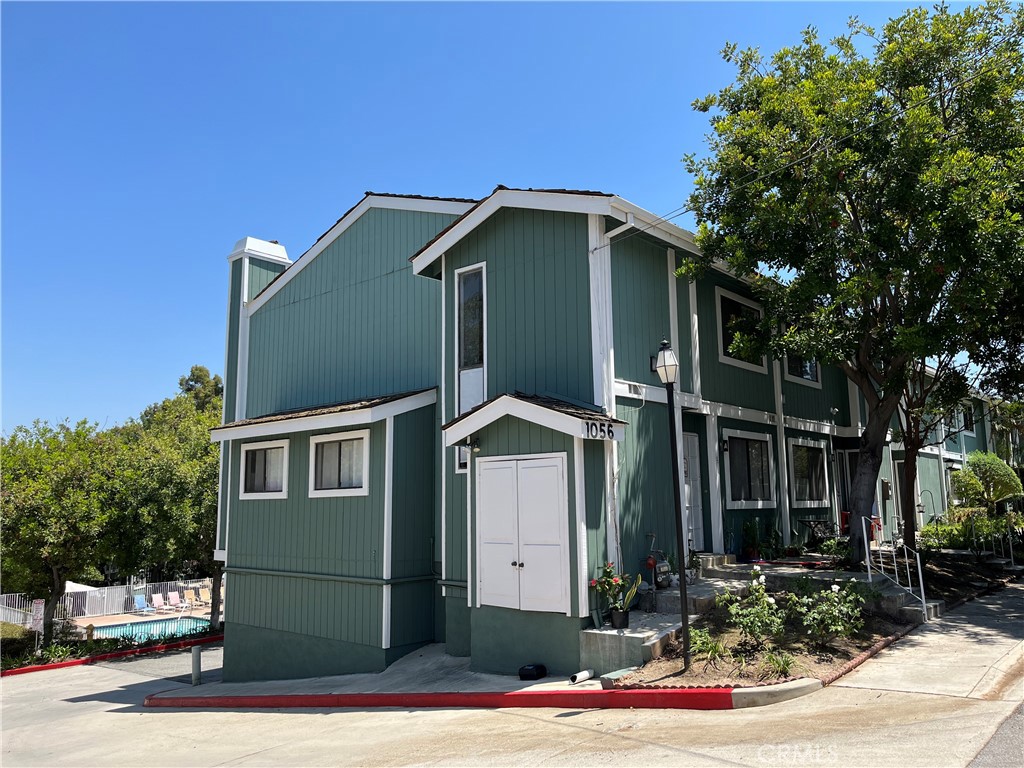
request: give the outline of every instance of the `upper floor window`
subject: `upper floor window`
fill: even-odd
[[[256,443],[242,444],[241,465],[240,499],[262,499],[287,498],[288,440],[281,440]]]
[[[314,436],[310,438],[310,481],[309,494],[310,498],[362,495],[368,495],[369,429],[349,432]]]
[[[945,439],[956,442],[958,438],[959,428],[957,422],[957,415],[955,411],[946,415],[943,422],[945,433]]]
[[[763,316],[760,307],[756,302],[720,288],[716,288],[716,292],[719,332],[719,358],[720,362],[767,374],[767,365],[764,356],[734,354],[730,348],[738,332],[742,326],[758,320]]]
[[[773,467],[771,437],[765,434],[727,430],[723,432],[725,439],[725,462],[727,478],[728,508],[734,509],[774,507],[774,484],[772,480]]]
[[[975,434],[975,416],[973,407],[973,403],[966,403],[962,411],[963,431],[966,433]]]
[[[479,264],[456,271],[457,324],[457,405],[460,416],[483,402],[485,394],[486,339],[485,300],[485,265]],[[456,449],[456,471],[466,471],[468,467],[468,451],[460,447]]]
[[[790,461],[790,476],[794,508],[819,507],[828,506],[829,500],[826,472],[826,463],[825,444],[818,441],[794,439],[789,441]]]
[[[786,379],[808,385],[820,387],[820,367],[816,361],[812,359],[808,359],[795,355],[787,355],[786,360]]]

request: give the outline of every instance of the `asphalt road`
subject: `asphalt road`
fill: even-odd
[[[891,657],[880,656],[835,685],[799,699],[767,707],[719,712],[648,710],[370,710],[285,710],[213,711],[146,709],[140,705],[147,694],[173,688],[189,689],[190,655],[188,651],[6,678],[2,680],[2,766],[326,766],[483,765],[792,766],[1021,766],[1019,639],[1020,588],[975,606],[992,626],[1001,626],[1012,651],[981,676],[986,685],[964,692],[951,689],[937,662],[932,670],[939,692],[931,691],[923,673],[899,679],[879,673],[896,666]],[[954,617],[944,631],[934,627],[902,648],[901,668],[927,670],[945,642],[957,654],[963,642],[981,648],[969,610]],[[220,649],[204,649],[206,676],[219,664]],[[919,665],[905,655],[917,649]]]

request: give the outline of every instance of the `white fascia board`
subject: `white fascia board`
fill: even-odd
[[[610,198],[603,196],[509,190],[499,190],[488,198],[415,258],[412,262],[414,274],[420,274],[441,256],[498,210],[503,207],[590,214],[610,215]]]
[[[316,242],[310,249],[300,256],[294,267],[287,270],[260,295],[250,302],[250,312],[255,312],[264,305],[363,215],[372,208],[458,215],[463,215],[473,204],[454,201],[428,200],[371,195],[365,198]]]
[[[347,427],[373,423],[403,413],[415,410],[435,403],[437,396],[436,390],[432,389],[421,393],[373,407],[350,411],[254,424],[216,430],[211,433],[211,442],[218,442],[333,428]]]
[[[623,212],[628,223],[630,214],[638,230],[651,233],[674,247],[696,254],[700,253],[692,233],[665,220],[652,213],[616,196],[611,200],[611,206]]]
[[[574,437],[582,437],[581,425],[585,420],[507,396],[502,396],[444,431],[444,445],[449,447],[463,441],[474,433],[505,416],[515,417]],[[623,441],[625,427],[621,426],[615,433],[614,441]]]

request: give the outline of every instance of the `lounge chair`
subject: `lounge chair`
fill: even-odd
[[[155,612],[156,609],[152,607],[147,603],[144,595],[139,594],[134,596],[135,609],[134,613],[143,615]]]
[[[206,588],[200,588],[197,590],[197,594],[201,602],[206,605],[212,605],[212,597],[210,589]]]
[[[153,608],[160,612],[174,612],[176,609],[169,605],[164,599],[163,595],[160,593],[153,593],[151,597]]]
[[[192,604],[182,599],[178,591],[168,591],[168,600],[170,607],[171,607],[181,612],[191,609]]]

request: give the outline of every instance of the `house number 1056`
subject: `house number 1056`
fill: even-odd
[[[615,440],[615,437],[612,424],[600,423],[592,421],[584,421],[584,437],[591,439]]]

